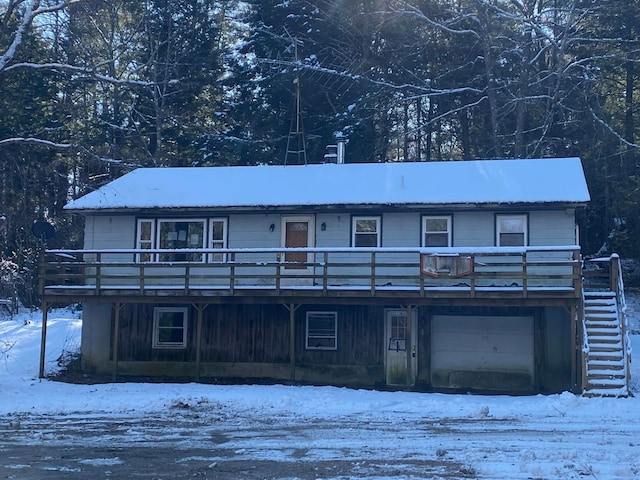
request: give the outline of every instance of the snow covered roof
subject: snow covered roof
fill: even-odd
[[[129,209],[170,208],[252,208],[353,205],[399,205],[530,204],[544,203],[583,204],[590,199],[580,158],[557,158],[553,159],[492,160],[436,162],[391,163],[313,164],[302,166],[255,166],[144,168],[137,169],[66,205],[64,209],[76,211],[99,211]]]

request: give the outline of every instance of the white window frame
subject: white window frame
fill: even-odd
[[[506,233],[517,233],[515,232],[502,232],[502,221],[511,219],[521,221],[523,227],[523,231],[518,233],[522,233],[523,237],[523,244],[518,246],[528,246],[528,214],[497,214],[495,217],[496,241],[496,246],[503,246],[501,240],[501,234]],[[511,244],[506,246],[512,246]]]
[[[228,248],[228,219],[223,217],[214,217],[208,219],[209,224],[208,235],[209,240],[208,243],[210,249],[219,248],[224,249]],[[207,260],[211,263],[223,263],[227,261],[227,253],[210,253]],[[223,230],[222,240],[218,240],[214,239],[214,227],[216,223],[221,223]]]
[[[447,245],[442,245],[442,247],[452,247],[452,215],[426,215],[422,217],[422,224],[421,247],[428,247],[426,240],[426,236],[429,234],[435,234],[440,235],[446,232],[447,236]],[[429,220],[446,220],[447,224],[447,231],[427,231],[427,225]],[[440,245],[435,247],[441,247]]]
[[[337,311],[310,311],[306,313],[305,342],[305,348],[308,350],[337,350],[338,341],[337,322]],[[310,320],[313,320],[313,316],[320,317],[324,317],[329,320],[333,319],[333,333],[321,334],[315,334],[314,332],[310,332]],[[314,345],[314,340],[319,340],[321,341],[332,340],[334,345],[322,346]]]
[[[158,349],[184,349],[187,345],[188,307],[155,307],[153,317],[153,338],[152,347]],[[164,327],[160,326],[161,313],[183,313],[183,322],[182,327]],[[160,336],[161,331],[166,328],[171,328],[173,329],[182,328],[182,342],[171,342],[161,341]]]
[[[135,247],[138,249],[156,249],[160,248],[160,233],[162,228],[162,224],[166,222],[187,223],[202,222],[203,228],[201,243],[196,247],[188,246],[184,248],[194,248],[198,249],[213,248],[228,248],[228,218],[224,217],[212,217],[210,218],[141,218],[137,219],[136,237],[136,243]],[[202,263],[207,262],[214,263],[227,262],[227,254],[220,254],[212,253],[207,255],[201,254],[201,260],[184,260],[189,261]],[[160,254],[151,254],[137,253],[134,260],[139,263],[146,262],[156,262],[160,261]],[[214,227],[216,223],[222,223],[223,233],[223,240],[214,240]],[[149,224],[151,231],[151,239],[142,238],[143,224]],[[189,255],[199,255],[196,252]]]
[[[136,249],[154,249],[155,247],[156,234],[155,225],[155,219],[137,219],[136,242]],[[136,254],[136,262],[142,263],[143,262],[155,262],[156,257],[155,254],[140,254]],[[151,238],[148,240],[142,238],[143,224],[147,223],[150,224],[150,234]],[[144,255],[148,255],[147,259],[142,258]]]
[[[351,243],[353,247],[364,248],[374,248],[381,247],[381,232],[382,220],[381,216],[352,216],[352,236]],[[375,221],[376,226],[376,230],[374,233],[364,232],[357,232],[358,221]],[[357,245],[356,239],[357,239],[359,235],[376,236],[376,242],[375,246],[369,246]]]

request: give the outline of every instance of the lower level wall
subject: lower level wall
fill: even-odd
[[[187,305],[186,345],[182,349],[153,348],[155,305],[124,305],[120,310],[117,357],[113,350],[115,332],[114,311],[108,304],[84,304],[82,350],[83,368],[88,372],[113,374],[117,367],[117,374],[123,376],[147,376],[222,381],[285,381],[344,386],[413,389],[425,391],[466,391],[526,394],[560,392],[573,389],[576,376],[575,343],[571,337],[571,317],[568,309],[557,307],[522,308],[513,307],[473,308],[456,306],[442,307],[417,307],[413,318],[416,325],[408,352],[393,352],[401,358],[413,359],[406,386],[393,381],[388,373],[390,367],[388,311],[401,309],[396,305],[382,306],[360,305],[303,305],[296,309],[294,317],[293,360],[290,353],[291,333],[289,310],[282,305],[209,305],[202,312],[199,332],[197,307]],[[307,312],[337,312],[336,348],[325,350],[307,349]],[[526,328],[515,328],[513,337],[504,334],[505,325],[526,318],[531,326],[530,339],[519,338]],[[484,326],[476,331],[470,329],[443,335],[443,329],[437,326],[455,318],[459,325]],[[531,341],[531,362],[523,361],[522,343]],[[443,359],[450,368],[446,371],[437,366]],[[200,334],[200,349],[196,342]]]

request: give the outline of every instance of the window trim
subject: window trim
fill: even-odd
[[[139,249],[143,249],[142,244],[147,242],[150,246],[149,249],[155,249],[156,239],[156,224],[155,219],[143,218],[138,218],[136,224],[136,241],[135,248]],[[142,227],[142,223],[149,223],[151,226],[151,237],[149,241],[141,239]],[[156,255],[149,253],[149,260],[142,260],[141,256],[145,254],[137,253],[135,256],[135,262],[139,263],[152,262],[156,262]]]
[[[313,350],[336,351],[338,344],[338,331],[337,318],[338,316],[337,311],[306,311],[305,332],[305,350]],[[310,319],[313,315],[332,316],[334,324],[333,331],[334,329],[333,335],[323,336],[310,336],[309,331],[309,325]],[[317,346],[310,345],[310,340],[315,339],[315,338],[322,339],[333,339],[334,344],[333,347]]]
[[[153,318],[153,327],[152,348],[157,349],[185,349],[187,346],[188,324],[188,315],[189,307],[154,307]],[[161,342],[159,338],[161,329],[164,328],[174,328],[172,327],[160,327],[159,323],[160,319],[160,314],[165,312],[182,313],[183,315],[183,323],[182,328],[183,332],[182,337],[182,342]]]
[[[453,215],[423,215],[422,218],[421,241],[421,247],[428,248],[426,244],[427,226],[427,221],[431,219],[447,219],[447,243],[446,247],[453,247]],[[432,233],[445,233],[443,232],[429,232]]]
[[[378,248],[382,246],[382,216],[378,215],[376,216],[372,216],[352,216],[351,229],[351,246],[358,248]],[[356,237],[358,234],[356,226],[359,220],[374,220],[376,223],[376,243],[375,247],[357,246],[356,243]],[[359,233],[362,235],[374,235],[367,233]]]
[[[223,238],[221,242],[217,240],[217,243],[221,243],[223,249],[228,248],[228,217],[212,217],[207,219],[208,223],[208,238],[207,242],[208,248],[214,248],[214,229],[214,224],[217,222],[222,222],[223,226]],[[227,254],[225,253],[220,254],[212,253],[208,255],[207,261],[210,263],[227,263]],[[219,254],[220,258],[216,258]]]
[[[528,214],[524,213],[501,213],[495,215],[495,246],[506,246],[501,244],[500,238],[501,232],[500,227],[501,223],[500,220],[508,217],[521,219],[523,226],[523,246],[529,246],[529,235]]]

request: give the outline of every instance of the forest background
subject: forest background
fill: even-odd
[[[348,136],[347,162],[433,161],[576,156],[582,158],[593,201],[579,221],[584,255],[616,252],[631,258],[640,258],[640,167],[638,163],[640,88],[640,0],[35,0],[0,0],[0,286],[19,291],[24,304],[38,303],[34,287],[41,243],[32,233],[33,222],[45,220],[57,228],[47,247],[81,248],[82,219],[63,212],[64,204],[140,166],[189,166],[320,163],[337,133]],[[301,144],[305,154],[286,155]]]

